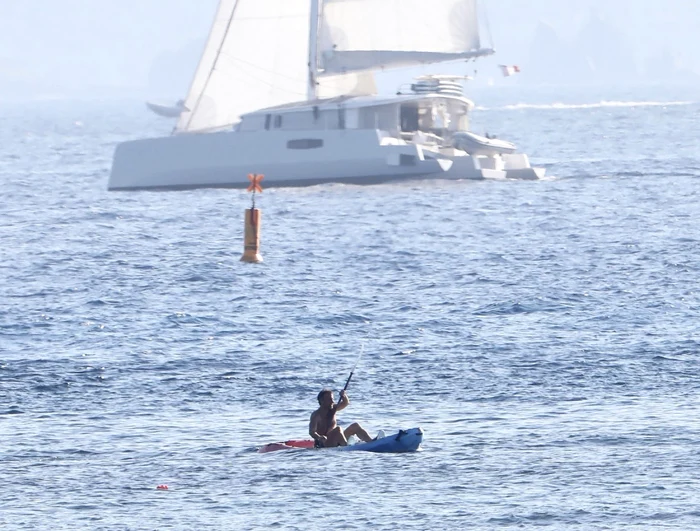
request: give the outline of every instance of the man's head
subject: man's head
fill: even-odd
[[[318,393],[317,399],[320,405],[324,407],[328,407],[332,406],[334,402],[333,395],[332,391],[328,389],[325,389]]]

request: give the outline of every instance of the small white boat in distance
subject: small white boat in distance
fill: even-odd
[[[186,108],[184,104],[184,100],[179,100],[173,105],[168,105],[147,101],[146,104],[147,108],[156,114],[163,117],[173,118],[177,118]]]
[[[378,96],[373,73],[378,70],[473,59],[495,53],[481,45],[476,0],[221,0],[208,41],[172,136],[128,141],[117,146],[108,185],[109,190],[162,189],[185,189],[211,187],[246,188],[248,173],[265,174],[265,186],[305,186],[331,182],[369,184],[402,179],[471,179],[540,178],[545,170],[531,167],[525,154],[516,154],[512,144],[469,134],[469,114],[475,105],[463,95],[463,76],[426,75],[412,82],[408,91],[388,96]]]
[[[484,155],[485,156],[491,156],[516,153],[516,145],[507,141],[497,139],[488,135],[484,137],[471,132],[463,132],[457,132],[452,135],[452,145],[456,148],[464,151],[468,154],[474,156]]]

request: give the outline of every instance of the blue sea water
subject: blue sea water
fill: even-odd
[[[0,243],[0,529],[530,529],[700,529],[699,328],[700,218],[700,95],[691,87],[639,87],[600,89],[496,89],[475,91],[474,127],[513,141],[549,174],[545,181],[415,182],[366,187],[334,185],[265,191],[257,200],[263,211],[263,265],[241,264],[243,212],[251,200],[243,191],[213,190],[164,193],[107,193],[106,184],[114,146],[121,140],[167,133],[173,123],[148,114],[141,102],[53,101],[0,105]],[[426,433],[422,452],[404,455],[298,451],[257,454],[256,446],[305,435],[317,391],[326,386],[341,387],[362,349],[364,354],[349,388],[351,406],[340,415],[341,424],[358,421],[371,432],[421,426]]]

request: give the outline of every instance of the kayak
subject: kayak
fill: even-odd
[[[308,449],[314,449],[314,442],[313,438],[308,440],[289,440],[284,442],[270,443],[263,446],[258,449],[258,453],[266,453],[281,450],[287,450],[303,448]]]
[[[399,453],[414,452],[418,450],[423,438],[423,430],[419,427],[406,430],[401,430],[397,433],[367,442],[363,442],[356,444],[337,448],[338,450],[355,451],[366,451],[380,453]]]
[[[400,430],[396,433],[366,442],[360,442],[355,444],[333,448],[334,450],[349,451],[365,451],[379,453],[399,453],[414,452],[418,450],[423,438],[423,430],[419,427],[405,430]],[[314,449],[314,443],[313,439],[304,439],[300,440],[290,440],[282,442],[270,443],[258,449],[258,453],[266,453],[281,450],[304,449]]]

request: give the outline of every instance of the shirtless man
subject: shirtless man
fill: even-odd
[[[333,392],[330,390],[323,390],[318,395],[319,408],[311,415],[309,429],[309,433],[315,442],[315,446],[319,448],[326,447],[347,446],[347,440],[350,436],[355,435],[360,439],[365,442],[373,440],[368,433],[357,423],[353,423],[343,431],[337,424],[336,417],[336,413],[349,405],[349,400],[345,391],[340,392],[341,401],[337,404],[334,403]]]

